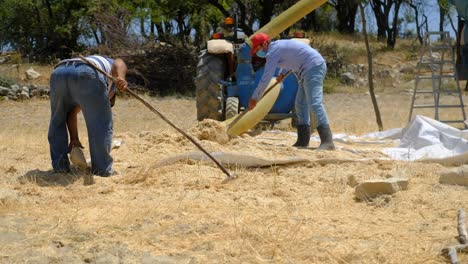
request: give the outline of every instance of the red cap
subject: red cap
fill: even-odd
[[[257,34],[253,35],[251,39],[252,45],[250,53],[251,56],[253,56],[254,52],[255,49],[260,45],[266,41],[270,40],[270,37],[267,35],[263,33],[255,33]]]

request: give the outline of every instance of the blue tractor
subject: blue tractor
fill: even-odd
[[[265,59],[249,55],[250,49],[249,40],[242,32],[237,29],[237,16],[226,20],[227,35],[217,31],[207,43],[207,48],[201,51],[197,67],[197,76],[195,80],[196,92],[197,120],[201,121],[206,118],[222,121],[234,117],[241,111],[248,108],[248,102],[259,82],[264,70]],[[257,32],[263,32],[273,37],[277,35],[319,6],[326,2],[326,0],[301,0],[262,28]],[[272,122],[292,117],[294,121],[294,105],[299,83],[297,78],[294,74],[290,74],[281,85],[278,99],[264,120]],[[304,38],[304,34],[297,34],[295,39],[309,43],[308,39]]]

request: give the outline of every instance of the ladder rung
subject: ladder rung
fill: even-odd
[[[460,105],[440,105],[437,107],[442,108],[461,108],[465,106]]]
[[[414,105],[413,108],[434,108],[434,105]]]
[[[438,108],[460,108],[464,106],[458,105],[439,105]],[[433,108],[436,106],[434,105],[415,105],[412,107],[417,108]]]
[[[453,94],[458,93],[456,90],[451,90],[442,89],[438,90],[434,90],[436,91],[430,90],[420,90],[419,92],[417,89],[415,93],[420,94],[418,93],[423,94],[432,94],[436,92],[450,94],[455,93]]]
[[[451,78],[455,78],[455,75],[454,74],[446,75],[437,75],[435,74],[434,76],[430,75],[429,76],[425,75],[419,75],[415,77],[418,79],[426,79],[424,80],[430,79],[434,79],[432,78],[436,79]]]
[[[464,123],[464,120],[439,120],[439,122],[446,123]]]

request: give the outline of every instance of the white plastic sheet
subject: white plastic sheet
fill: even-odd
[[[383,152],[388,155],[393,159],[397,160],[420,161],[427,161],[445,163],[451,163],[456,160],[457,163],[468,161],[465,157],[468,150],[468,130],[459,130],[450,126],[424,116],[417,116],[402,130],[399,147],[383,149]]]

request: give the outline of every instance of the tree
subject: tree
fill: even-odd
[[[330,0],[329,3],[331,5],[336,9],[338,22],[337,27],[338,31],[342,33],[355,33],[355,21],[359,0]]]
[[[398,28],[399,24],[399,13],[403,0],[371,0],[370,2],[371,6],[376,18],[377,26],[377,33],[378,39],[387,41],[387,47],[393,49],[396,43],[396,38],[399,32]],[[391,20],[390,17],[391,13],[393,15]]]
[[[376,121],[379,128],[379,132],[383,130],[383,125],[379,108],[377,100],[375,95],[373,79],[373,71],[372,52],[369,43],[368,38],[366,21],[363,4],[359,4],[359,5],[362,24],[363,32],[365,40],[367,54],[368,60],[368,74],[369,90],[374,109],[376,117]]]

